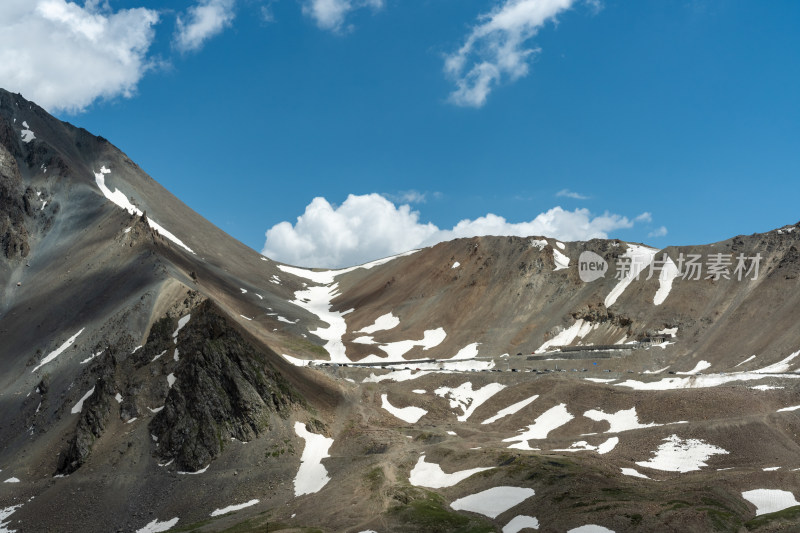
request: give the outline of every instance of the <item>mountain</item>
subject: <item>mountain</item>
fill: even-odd
[[[464,238],[339,271],[305,269],[277,263],[237,242],[175,198],[108,141],[56,119],[23,97],[0,90],[0,482],[0,531],[522,531],[780,531],[800,525],[799,373],[800,357],[799,224],[711,244],[658,249],[611,239],[564,243],[543,236]]]

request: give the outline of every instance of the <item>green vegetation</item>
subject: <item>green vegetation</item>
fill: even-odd
[[[430,533],[486,533],[496,531],[495,527],[483,519],[469,517],[450,510],[442,497],[433,492],[408,486],[402,486],[396,488],[392,496],[399,503],[388,510],[388,515],[401,524],[403,531],[416,531]]]
[[[784,521],[786,526],[797,526],[800,522],[800,506],[794,506],[780,511],[759,516],[748,521],[744,524],[748,530],[756,530],[765,526],[780,524]],[[788,527],[786,530],[789,531]]]

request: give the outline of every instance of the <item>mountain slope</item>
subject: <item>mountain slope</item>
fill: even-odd
[[[800,337],[798,225],[707,245],[656,249],[615,240],[563,243],[551,238],[481,237],[461,239],[339,271],[309,270],[276,263],[235,241],[179,201],[105,140],[57,120],[20,96],[0,91],[0,461],[0,504],[0,528],[23,531],[298,530],[305,527],[334,531],[490,531],[537,523],[540,531],[564,531],[594,523],[615,531],[776,531],[798,521],[798,460]],[[603,276],[586,282],[586,258],[608,267]],[[679,274],[690,258],[701,264],[700,276]],[[625,267],[629,264],[643,267],[638,280]],[[740,280],[736,267],[740,253],[746,267]]]

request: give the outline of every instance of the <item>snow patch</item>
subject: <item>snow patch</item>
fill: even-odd
[[[569,257],[563,254],[554,248],[553,249],[553,254],[555,266],[554,271],[568,268],[570,261]],[[563,249],[563,244],[561,245],[562,249]],[[556,244],[561,244],[560,242]]]
[[[82,329],[71,337],[55,350],[50,353],[44,358],[41,361],[31,372],[34,372],[46,364],[47,364],[55,359],[70,347],[74,343],[77,338],[86,328],[82,328]]]
[[[682,473],[699,470],[706,465],[705,460],[714,455],[728,454],[729,452],[719,447],[707,443],[698,439],[682,439],[675,434],[665,438],[663,443],[654,453],[654,457],[648,461],[635,462],[640,466],[653,469]]]
[[[371,334],[380,331],[388,330],[392,329],[400,324],[400,321],[398,317],[394,316],[392,311],[377,318],[374,323],[357,331],[359,333]]]
[[[599,325],[579,319],[568,328],[559,332],[556,336],[542,344],[534,353],[538,354],[546,352],[550,347],[559,346],[564,346],[569,345],[577,339],[581,339]]]
[[[644,474],[643,474],[632,468],[621,468],[622,474],[624,475],[646,479],[651,479],[650,477]]]
[[[450,408],[461,408],[463,414],[456,418],[461,422],[466,421],[476,409],[494,395],[505,388],[505,385],[494,383],[488,384],[481,388],[473,391],[471,382],[466,382],[456,388],[444,387],[440,387],[433,392],[437,395],[450,401]]]
[[[514,507],[535,494],[534,489],[506,486],[500,486],[485,490],[481,492],[458,499],[450,504],[452,509],[474,512],[491,518],[495,518],[502,513]]]
[[[400,408],[393,406],[388,400],[388,395],[384,393],[381,395],[382,403],[381,407],[396,417],[408,423],[415,423],[423,416],[428,413],[427,411],[418,407],[411,406]]]
[[[453,486],[476,473],[492,469],[493,467],[481,467],[459,471],[449,474],[445,473],[438,464],[425,462],[425,455],[422,455],[410,473],[409,480],[412,485],[430,488],[441,488]]]
[[[610,433],[617,433],[637,429],[661,426],[662,424],[655,423],[643,424],[639,422],[635,407],[631,407],[630,409],[617,411],[616,413],[606,413],[601,410],[590,410],[585,412],[584,416],[596,421],[608,421],[610,428],[605,432]]]
[[[481,424],[483,425],[492,423],[506,416],[516,413],[537,399],[540,395],[535,395],[533,396],[511,405],[498,411],[497,414],[485,420]]]
[[[580,527],[571,529],[566,533],[616,533],[612,530],[595,524],[588,524]]]
[[[221,509],[217,509],[213,511],[210,515],[212,517],[220,516],[246,508],[258,504],[260,500],[254,499],[245,503],[236,505],[232,505]]]
[[[607,308],[614,304],[634,279],[638,277],[652,262],[658,250],[641,245],[626,243],[627,249],[620,257],[619,261],[630,260],[630,268],[624,274],[622,278],[606,297],[604,303]]]
[[[166,532],[177,524],[179,520],[177,517],[167,521],[160,522],[156,519],[149,523],[145,526],[137,531],[136,533],[159,533]]]
[[[550,432],[564,425],[575,417],[567,411],[565,403],[562,403],[551,408],[543,413],[530,425],[526,429],[522,429],[520,434],[503,440],[503,442],[517,442],[508,447],[513,448],[527,450],[531,449],[528,443],[529,440],[538,439],[546,439]]]
[[[566,452],[589,451],[596,451],[600,454],[604,454],[613,450],[619,442],[619,437],[612,437],[597,446],[590,445],[587,441],[579,441],[571,444],[569,448],[563,449],[557,449],[552,451]]]
[[[119,207],[125,210],[132,215],[142,216],[143,212],[131,203],[124,193],[115,188],[113,194],[105,184],[105,179],[104,175],[111,172],[103,166],[100,173],[95,173],[96,184],[106,198]],[[149,217],[147,221],[150,227],[177,245],[183,248],[194,255],[196,253],[173,234],[168,231],[155,221]]]
[[[537,518],[526,515],[518,515],[508,522],[502,529],[502,533],[517,533],[525,529],[539,529],[539,523]]]
[[[460,264],[457,260],[456,263],[455,261],[451,267],[453,269],[459,268]]]
[[[777,512],[800,504],[795,498],[794,494],[788,491],[773,489],[756,489],[742,492],[742,497],[751,503],[756,507],[756,516]]]
[[[680,274],[678,268],[671,258],[667,258],[667,262],[663,266],[658,278],[659,282],[659,287],[654,297],[653,303],[657,306],[662,304],[666,299],[670,292],[674,281]]]
[[[296,496],[315,493],[322,489],[330,480],[328,473],[321,461],[330,456],[328,452],[333,443],[334,439],[308,431],[304,423],[295,422],[294,428],[297,435],[305,440],[305,446],[301,458],[301,464],[294,482]]]
[[[73,407],[71,410],[71,414],[77,414],[81,412],[84,403],[86,399],[87,399],[94,393],[95,387],[92,387]]]
[[[712,364],[704,360],[700,360],[693,369],[687,372],[676,372],[676,374],[683,375],[693,375],[704,370],[708,369]]]

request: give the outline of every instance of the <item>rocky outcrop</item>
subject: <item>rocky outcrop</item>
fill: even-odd
[[[109,349],[107,354],[93,367],[92,372],[96,377],[93,394],[84,401],[79,420],[74,435],[70,440],[65,451],[60,455],[57,470],[57,474],[68,475],[75,471],[83,465],[88,458],[96,440],[100,438],[107,425],[112,406],[112,401],[116,393],[115,377],[117,369],[117,362],[113,354],[114,349]]]
[[[22,182],[17,164],[13,155],[4,145],[0,143],[0,249],[6,258],[27,257],[29,252],[28,235],[25,225],[26,206],[30,210],[30,196],[23,191]]]
[[[269,427],[272,415],[287,416],[292,405],[303,401],[300,397],[271,365],[265,352],[256,348],[244,338],[210,302],[206,301],[193,311],[191,320],[180,333],[178,344],[182,359],[175,373],[175,381],[167,396],[164,408],[150,423],[150,431],[158,440],[157,454],[164,460],[174,460],[179,470],[195,471],[206,466],[221,453],[225,445],[232,437],[245,442],[255,438]],[[154,340],[164,335],[162,331]]]

